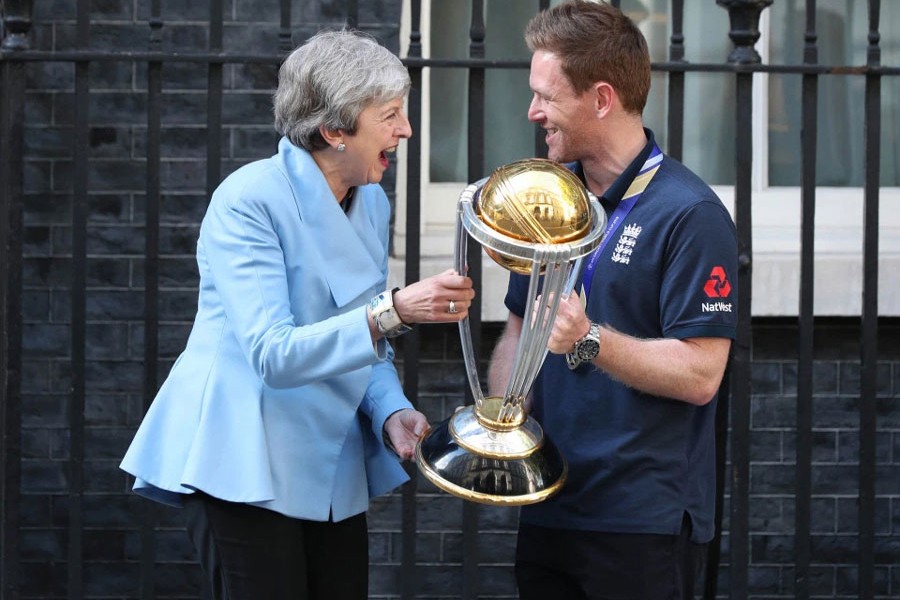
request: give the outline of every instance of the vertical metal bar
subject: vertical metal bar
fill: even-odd
[[[709,545],[705,569],[703,600],[713,600],[717,594],[719,569],[721,561],[721,544],[724,507],[725,477],[727,462],[728,429],[731,387],[731,375],[733,359],[730,355],[718,392],[716,403],[715,425],[716,471],[716,499],[714,520],[715,526],[714,540]]]
[[[681,161],[683,152],[684,108],[685,75],[683,71],[670,71],[668,78],[668,89],[667,140],[667,153],[677,160]],[[683,0],[672,0],[671,16],[672,28],[669,50],[669,61],[675,63],[684,63],[684,37],[682,28],[684,7]]]
[[[546,158],[548,154],[548,148],[545,137],[547,133],[539,125],[535,124],[534,127],[534,155],[537,157]],[[539,5],[538,10],[543,11],[548,9],[550,0],[539,0]]]
[[[223,62],[210,62],[207,67],[207,141],[206,172],[206,196],[208,202],[221,179],[222,137],[223,137],[222,124]],[[211,54],[222,51],[223,29],[223,5],[225,0],[210,0],[209,7],[209,50]],[[203,597],[210,593],[208,586],[204,581]]]
[[[731,418],[732,435],[731,448],[732,467],[730,525],[730,571],[731,597],[737,600],[747,597],[749,554],[748,550],[749,510],[750,415],[752,336],[751,325],[752,237],[750,176],[752,160],[751,116],[752,106],[752,73],[736,73],[736,109],[736,150],[735,217],[737,228],[739,252],[739,272],[738,331],[734,347]]]
[[[161,114],[162,94],[162,62],[155,61],[148,63],[147,135],[146,154],[145,246],[144,269],[144,313],[143,412],[147,412],[157,391],[158,376],[159,320],[159,233],[160,211]],[[142,600],[151,600],[155,598],[155,574],[156,546],[155,529],[157,517],[155,504],[151,502],[142,502],[140,576],[140,592]],[[161,46],[161,0],[152,0],[151,5],[149,51],[158,52]]]
[[[405,259],[405,282],[414,282],[420,280],[421,188],[421,135],[416,135],[422,128],[422,94],[423,66],[412,66],[409,70],[412,85],[408,100],[408,115],[414,134],[407,142],[406,220]],[[417,532],[416,495],[418,476],[417,469],[407,463],[410,481],[402,487],[402,507],[401,600],[412,600],[416,597],[417,585],[416,554],[416,536]],[[420,330],[416,328],[404,337],[402,349],[403,363],[403,382],[404,392],[414,405],[418,406],[418,389],[419,383],[418,358],[420,351]],[[412,58],[422,58],[421,29],[421,0],[411,0],[411,28],[407,57]]]
[[[357,29],[359,26],[359,11],[358,0],[347,0],[347,15],[346,24],[349,29]]]
[[[6,4],[2,27],[5,36],[1,47],[10,54],[0,64],[0,598],[18,600],[21,579],[19,529],[21,476],[22,364],[21,354],[23,321],[22,311],[24,146],[25,98],[25,64],[14,59],[16,50],[30,50],[31,2],[11,2]]]
[[[475,181],[483,176],[484,164],[485,88],[485,69],[481,67],[470,67],[468,74],[468,122],[467,173],[469,181]],[[479,506],[475,503],[463,501],[462,524],[463,553],[462,564],[462,600],[476,600],[479,596],[479,581],[478,572],[479,554],[478,550]],[[472,0],[470,32],[469,59],[485,59],[485,43],[484,0]],[[469,319],[476,365],[480,356],[482,329],[480,296],[476,296],[470,308]],[[469,244],[467,257],[469,274],[476,289],[482,289],[481,244]],[[472,390],[466,385],[466,404],[473,404]]]
[[[716,483],[715,488],[714,537],[709,546],[705,564],[703,600],[712,600],[716,597],[721,560],[722,532],[724,517],[726,478],[728,458],[727,454],[729,419],[729,414],[731,407],[731,375],[734,352],[731,352],[717,395],[715,421],[715,463]],[[683,150],[685,73],[672,71],[669,75],[667,138],[667,153],[678,161],[682,160]],[[669,55],[671,61],[684,63],[683,0],[672,0],[672,29]]]
[[[207,155],[206,184],[207,198],[211,197],[221,178],[222,134],[223,62],[210,62],[208,66],[207,99]],[[218,53],[222,51],[223,29],[223,8],[224,0],[210,0],[209,35],[209,53]]]
[[[751,371],[752,345],[751,312],[752,284],[752,183],[751,179],[752,159],[752,98],[753,76],[751,71],[740,69],[741,65],[757,64],[762,61],[754,46],[760,36],[758,25],[761,11],[771,4],[772,0],[717,0],[717,4],[728,10],[730,25],[729,35],[735,46],[727,60],[736,65],[736,79],[735,216],[738,238],[738,329],[733,351],[731,423],[732,430],[731,447],[732,470],[730,520],[730,597],[736,600],[746,599],[748,594],[749,540],[750,405],[752,388]]]
[[[863,280],[861,350],[861,389],[859,417],[859,595],[860,600],[874,599],[875,561],[875,492],[876,470],[877,401],[878,281],[880,145],[881,128],[881,75],[871,70],[866,73],[865,93],[864,140],[865,147],[864,170],[865,174],[864,201]],[[867,55],[867,67],[878,67],[881,63],[879,24],[880,6],[879,0],[869,0],[869,27]]]
[[[798,311],[798,367],[796,425],[797,431],[795,476],[796,480],[794,541],[795,555],[794,594],[800,600],[808,600],[810,592],[810,564],[811,554],[810,537],[811,525],[813,392],[814,316],[814,264],[817,132],[818,74],[804,74],[802,78],[801,179],[801,238],[799,306]],[[812,65],[818,62],[815,0],[807,0],[804,63]]]
[[[707,556],[704,586],[704,600],[711,600],[716,597],[721,559],[722,526],[724,514],[725,476],[726,478],[729,413],[731,407],[731,373],[733,368],[734,352],[732,352],[717,395],[715,423],[716,472],[715,532]],[[671,71],[668,78],[667,153],[678,161],[683,158],[685,73],[681,71]],[[683,32],[683,19],[684,7],[683,0],[672,0],[671,11],[672,30],[670,39],[669,58],[671,62],[685,63],[685,40]]]
[[[68,585],[67,593],[70,600],[83,598],[83,518],[85,417],[84,413],[86,390],[86,298],[88,190],[89,144],[89,61],[76,61],[75,66],[75,99],[73,155],[72,263],[71,308],[71,365],[72,391],[69,408],[70,444],[69,470]],[[76,46],[82,49],[89,48],[90,0],[77,0]]]
[[[278,37],[278,51],[281,56],[285,56],[293,49],[292,32],[292,5],[291,0],[279,0],[280,17],[280,21]]]
[[[0,453],[0,503],[2,531],[0,535],[0,597],[18,597],[19,551],[18,525],[21,478],[21,419],[22,399],[21,395],[22,293],[22,210],[23,200],[22,161],[24,109],[24,64],[7,59],[0,66],[0,162],[0,255],[0,328],[0,402]]]

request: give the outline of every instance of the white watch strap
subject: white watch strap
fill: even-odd
[[[395,287],[393,290],[387,290],[375,296],[370,302],[369,308],[374,322],[380,333],[389,338],[398,336],[411,330],[411,327],[403,322],[393,305],[393,294],[400,289]]]

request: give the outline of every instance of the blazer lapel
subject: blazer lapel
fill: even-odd
[[[279,158],[291,182],[300,217],[304,224],[304,235],[310,235],[324,265],[323,272],[337,307],[343,307],[374,287],[384,278],[381,267],[385,252],[366,212],[369,205],[358,188],[355,195],[349,219],[333,196],[322,173],[308,152],[294,146],[285,138],[279,144]]]

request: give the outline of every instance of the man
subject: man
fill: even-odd
[[[546,502],[521,508],[515,575],[522,600],[601,598],[692,599],[707,544],[714,536],[715,471],[714,421],[715,397],[725,369],[736,326],[736,237],[732,218],[711,189],[685,167],[660,152],[641,117],[650,87],[650,59],[645,39],[631,20],[608,4],[574,0],[541,12],[527,25],[525,38],[533,54],[529,80],[533,95],[527,118],[545,129],[549,158],[567,164],[599,198],[610,220],[603,246],[586,260],[579,294],[573,293],[561,304],[548,345],[550,352],[533,389],[532,413],[569,462],[569,475],[560,492]],[[488,379],[492,394],[505,389],[523,321],[528,279],[512,274],[505,302],[511,314],[493,355]]]

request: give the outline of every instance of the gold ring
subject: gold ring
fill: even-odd
[[[448,311],[451,314],[456,314],[458,311],[456,307],[455,301],[451,299],[449,302],[449,306]]]

